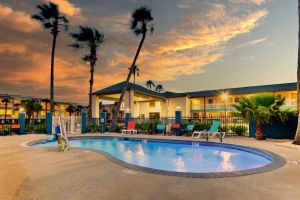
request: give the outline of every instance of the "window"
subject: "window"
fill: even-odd
[[[149,113],[149,119],[160,119],[160,113],[158,112],[153,112]]]
[[[239,99],[238,97],[234,99],[235,103],[238,103],[240,101],[240,97]]]
[[[213,104],[213,99],[208,99],[208,103],[211,104]]]

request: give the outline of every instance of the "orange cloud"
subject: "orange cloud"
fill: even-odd
[[[0,46],[0,54],[6,54],[10,55],[17,54],[24,54],[27,50],[27,49],[24,45],[15,43],[14,44],[6,43],[1,43]]]
[[[31,20],[31,16],[24,12],[14,10],[10,7],[6,6],[4,6],[0,4],[0,25],[4,26],[9,25],[12,29],[23,32],[29,32],[40,31],[42,30],[40,25],[35,21],[32,18]]]
[[[232,16],[226,12],[223,6],[215,4],[214,6],[219,10],[209,21],[204,19],[198,14],[193,14],[184,17],[184,23],[161,36],[148,37],[144,45],[137,63],[142,75],[139,80],[155,79],[157,81],[173,80],[182,75],[187,75],[204,73],[203,66],[220,60],[225,53],[225,46],[231,39],[243,34],[248,33],[257,26],[259,21],[269,13],[265,10],[259,10],[242,18]],[[125,70],[130,66],[133,57],[127,53],[115,51],[107,63],[107,65],[113,67],[120,66],[120,70]],[[261,38],[248,45],[253,45],[266,40]],[[212,11],[204,14],[210,16]]]
[[[81,13],[81,8],[77,7],[68,0],[48,0],[46,1],[50,1],[58,5],[61,12],[67,15],[71,16],[80,15]]]

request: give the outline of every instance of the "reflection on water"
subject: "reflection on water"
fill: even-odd
[[[204,146],[198,143],[193,145],[172,143],[154,142],[151,141],[145,142],[138,140],[133,141],[129,140],[119,140],[107,138],[103,139],[97,138],[99,139],[86,139],[70,140],[70,147],[82,147],[104,151],[110,154],[116,158],[125,162],[145,167],[163,170],[181,172],[207,173],[210,172],[224,172],[251,169],[263,166],[272,163],[263,157],[247,152],[236,149],[213,146]],[[48,143],[35,145],[40,147],[51,146],[56,146],[56,143],[52,142],[48,142]]]
[[[219,154],[219,155],[221,159],[219,163],[218,169],[219,167],[220,171],[234,171],[235,169],[235,168],[232,163],[231,161],[231,157],[235,154],[229,152],[221,151]]]
[[[177,157],[177,158],[173,160],[173,164],[175,165],[176,171],[183,172],[187,171],[186,170],[185,165],[185,163],[182,157]]]

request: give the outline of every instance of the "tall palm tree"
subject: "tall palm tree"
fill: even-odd
[[[117,123],[117,118],[126,91],[132,74],[134,69],[141,49],[143,44],[146,37],[147,32],[149,31],[153,34],[153,24],[149,23],[154,20],[151,14],[151,9],[148,8],[144,6],[142,6],[134,11],[132,14],[131,26],[131,30],[133,31],[136,36],[142,35],[142,38],[139,45],[132,63],[126,80],[122,90],[122,92],[118,102],[116,110],[113,116],[112,125],[111,123],[110,131],[113,132],[115,131]]]
[[[80,29],[78,33],[71,33],[71,36],[75,39],[75,43],[70,45],[71,46],[77,49],[80,48],[84,48],[88,49],[89,53],[88,53],[82,58],[84,62],[89,62],[90,66],[90,79],[89,84],[90,82],[89,97],[89,122],[91,121],[92,117],[92,96],[94,77],[94,68],[96,64],[97,58],[97,51],[100,45],[103,43],[104,39],[104,34],[98,31],[98,30],[94,28],[79,26]]]
[[[43,24],[46,29],[50,29],[50,33],[52,34],[53,38],[52,42],[51,63],[50,88],[50,109],[53,114],[54,112],[54,60],[55,54],[56,40],[59,32],[59,27],[62,26],[67,30],[68,26],[68,22],[69,22],[65,16],[61,15],[58,5],[55,4],[49,1],[49,5],[45,4],[37,5],[37,8],[40,10],[39,14],[36,14],[32,16],[32,18],[39,21]]]
[[[160,93],[161,92],[164,90],[163,86],[160,84],[156,86],[155,90]]]
[[[283,123],[288,119],[288,111],[284,111],[279,108],[284,104],[285,98],[273,95],[267,94],[262,95],[252,96],[248,98],[242,98],[238,103],[232,106],[238,111],[232,113],[236,116],[240,116],[248,121],[254,121],[256,124],[256,129],[255,138],[259,140],[265,139],[264,131],[263,126],[264,124],[268,124],[274,121],[279,121]]]
[[[7,111],[8,103],[12,102],[11,101],[11,97],[6,97],[0,101],[5,104],[5,108],[4,119],[6,122],[7,115]]]
[[[147,89],[148,87],[151,91],[152,86],[155,87],[155,85],[153,81],[151,80],[150,80],[146,81],[146,83]]]
[[[298,0],[298,30],[299,34],[298,39],[298,58],[297,75],[297,93],[298,99],[297,103],[298,107],[298,123],[296,132],[295,137],[293,143],[299,145],[300,145],[300,112],[300,0]]]

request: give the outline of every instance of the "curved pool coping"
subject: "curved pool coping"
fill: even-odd
[[[190,144],[199,143],[199,145],[210,146],[214,146],[230,148],[248,152],[261,156],[272,161],[271,163],[262,167],[237,171],[229,172],[221,172],[201,173],[183,172],[179,172],[163,170],[155,169],[131,164],[116,158],[110,154],[104,151],[87,148],[79,147],[73,147],[71,148],[86,150],[102,154],[104,156],[110,161],[114,163],[123,167],[138,171],[155,174],[183,177],[192,178],[214,178],[235,177],[240,176],[251,175],[271,171],[282,167],[286,164],[286,160],[281,156],[269,151],[263,149],[240,145],[224,143],[190,140],[163,139],[153,138],[149,138],[118,136],[69,136],[68,139],[73,140],[85,138],[97,139],[98,138],[116,138],[119,140],[143,140],[168,143],[173,143]],[[27,146],[35,148],[33,145],[46,141],[48,139],[41,139],[33,141],[27,143]],[[44,148],[56,148],[54,147],[41,147]],[[41,148],[40,146],[36,148]]]

